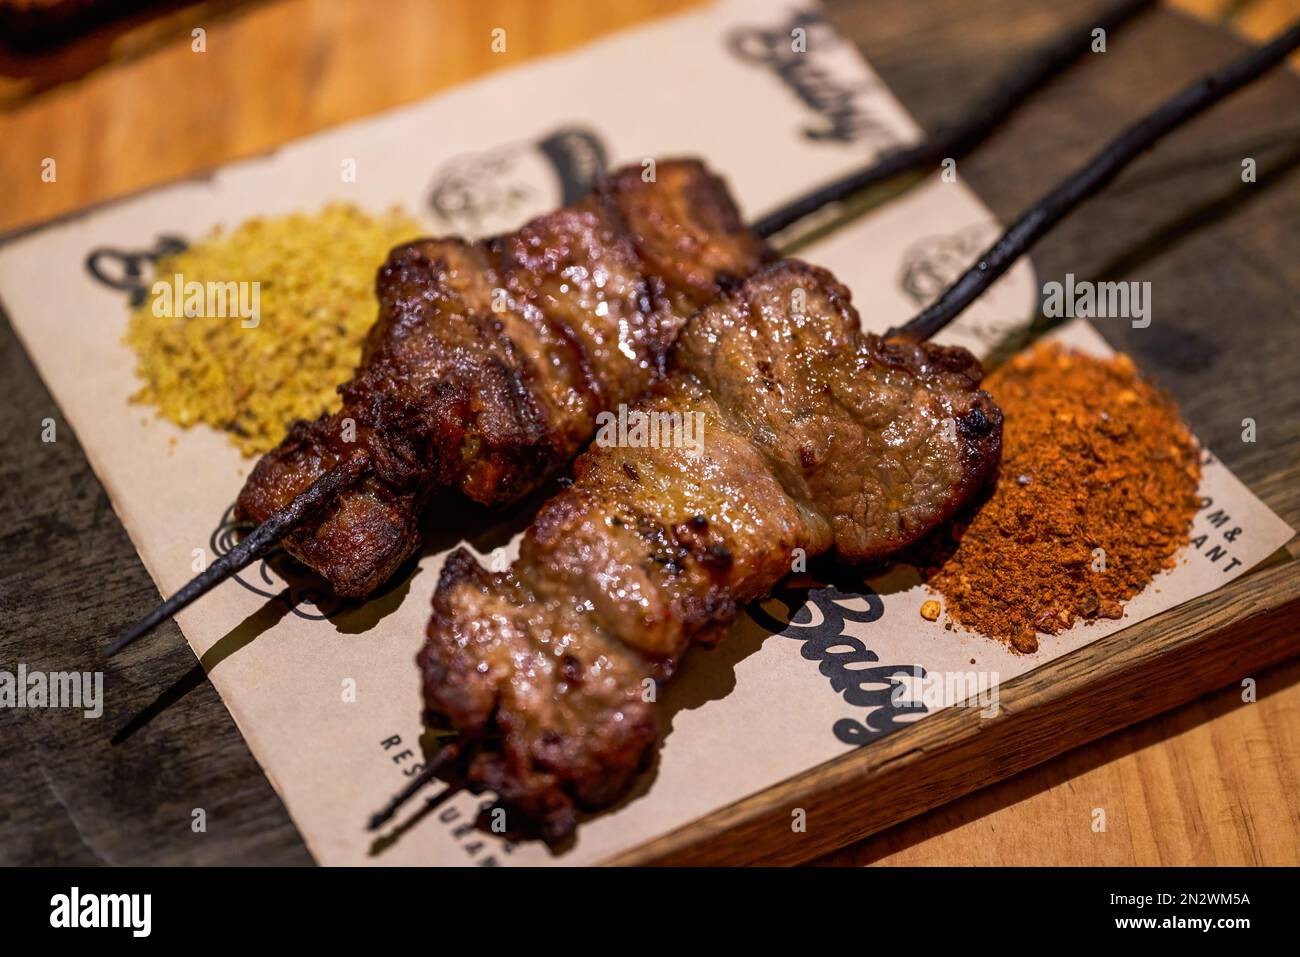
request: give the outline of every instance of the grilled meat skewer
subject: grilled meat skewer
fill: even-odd
[[[539,824],[548,840],[562,840],[574,830],[577,810],[604,807],[624,793],[659,740],[653,696],[646,696],[646,678],[669,678],[691,643],[712,643],[734,622],[739,606],[765,596],[790,570],[798,549],[810,557],[833,550],[842,559],[861,561],[890,555],[948,518],[994,473],[1000,452],[1001,412],[980,388],[981,366],[968,351],[863,335],[847,290],[827,272],[793,260],[765,267],[692,318],[678,337],[667,377],[634,407],[657,423],[703,422],[700,448],[593,446],[576,461],[574,483],[545,504],[522,541],[519,558],[506,573],[490,574],[463,548],[449,556],[437,588],[427,642],[419,656],[427,708],[456,731],[461,772],[470,786],[486,788]]]
[[[322,574],[340,596],[361,596],[378,588],[419,545],[418,521],[428,494],[436,487],[457,487],[472,499],[492,506],[516,501],[569,462],[595,431],[595,415],[638,396],[660,373],[665,352],[688,317],[716,296],[723,285],[756,269],[766,257],[765,245],[746,229],[723,182],[694,160],[659,161],[654,182],[644,182],[640,165],[617,170],[582,203],[537,218],[516,232],[471,244],[458,239],[423,239],[394,249],[377,277],[379,318],[367,337],[358,373],[340,389],[344,404],[338,412],[293,427],[284,442],[258,462],[238,497],[237,518],[261,524],[341,461],[363,450],[371,463],[369,474],[339,496],[338,504],[289,534],[283,545],[300,560]]]

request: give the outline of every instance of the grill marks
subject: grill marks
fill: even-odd
[[[662,373],[663,356],[686,318],[720,291],[720,283],[758,268],[765,248],[745,230],[723,183],[694,161],[659,162],[656,183],[644,183],[638,166],[616,173],[583,203],[541,217],[512,234],[473,244],[456,238],[419,240],[393,250],[378,276],[379,318],[367,337],[361,367],[341,390],[344,405],[338,413],[294,426],[286,440],[258,463],[237,501],[240,518],[259,522],[284,505],[356,446],[345,441],[349,422],[355,424],[355,442],[370,451],[375,473],[341,497],[336,509],[286,539],[288,551],[327,577],[339,595],[364,595],[378,588],[419,544],[418,515],[433,488],[451,485],[484,504],[508,503],[525,495],[570,460],[594,432],[595,414],[634,397]]]
[[[951,515],[993,473],[1000,450],[1001,414],[979,387],[980,365],[963,350],[882,341],[862,334],[846,290],[825,272],[790,260],[764,269],[691,319],[669,358],[670,375],[637,404],[641,411],[704,415],[703,449],[593,447],[576,461],[574,483],[544,506],[522,542],[518,561],[506,573],[487,574],[467,552],[454,554],[443,571],[421,660],[427,707],[461,732],[461,769],[471,783],[488,788],[538,822],[545,837],[560,841],[573,830],[578,809],[602,807],[623,792],[651,754],[658,735],[653,701],[646,701],[646,680],[668,678],[691,643],[715,641],[733,623],[738,606],[766,595],[789,572],[796,547],[811,556],[834,549],[847,560],[878,559],[913,541]]]

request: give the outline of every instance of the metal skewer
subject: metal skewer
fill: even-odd
[[[1048,80],[1090,49],[1093,29],[1116,30],[1152,4],[1155,0],[1122,0],[1099,16],[1072,26],[1014,70],[977,103],[963,112],[964,118],[912,147],[885,155],[871,165],[805,195],[762,217],[750,227],[756,236],[766,239],[813,213],[902,174],[933,167],[946,157],[959,157],[980,143],[1018,106]],[[122,634],[106,652],[112,656],[269,551],[285,535],[312,518],[330,501],[325,495],[316,495],[309,504],[295,499],[258,526],[246,539]],[[316,485],[301,494],[311,496]],[[336,493],[347,486],[338,483]]]
[[[937,301],[901,327],[886,334],[924,341],[951,322],[1054,225],[1083,201],[1102,189],[1124,168],[1164,136],[1283,62],[1300,44],[1300,21],[1273,41],[1187,87],[1110,142],[1102,151],[1026,212],[979,261],[942,294]],[[449,751],[444,748],[425,771],[369,820],[372,831],[393,817],[398,810],[436,776]]]

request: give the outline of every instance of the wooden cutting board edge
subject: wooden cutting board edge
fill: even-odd
[[[1000,685],[998,715],[985,718],[978,707],[950,707],[861,748],[755,794],[604,862],[608,865],[782,865],[802,862],[867,836],[1209,692],[1247,678],[1300,653],[1300,566],[1288,553],[1223,588],[1106,637]],[[794,831],[794,809],[805,811],[806,831]]]

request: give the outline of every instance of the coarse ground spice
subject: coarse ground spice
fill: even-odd
[[[376,271],[393,246],[422,235],[420,223],[397,210],[374,217],[348,204],[333,204],[316,213],[251,219],[227,234],[219,232],[158,263],[154,281],[171,283],[178,273],[186,283],[259,282],[258,324],[247,328],[237,316],[155,316],[152,296],[132,312],[125,341],[137,354],[137,373],[144,384],[131,401],[155,405],[164,417],[186,428],[201,422],[227,432],[244,455],[263,453],[280,441],[291,421],[337,408],[336,387],[348,378],[359,361],[363,336],[375,320],[377,305],[373,290]]]
[[[1142,379],[1127,355],[1102,360],[1047,343],[1016,356],[986,379],[985,386],[1004,411],[1004,452],[999,478],[991,494],[966,522],[959,521],[926,548],[925,570],[930,586],[942,594],[947,615],[963,627],[1010,643],[1020,653],[1037,651],[1038,633],[1055,634],[1081,619],[1120,618],[1123,603],[1142,591],[1158,572],[1173,565],[1177,551],[1187,542],[1191,520],[1198,506],[1199,454],[1170,397]]]

